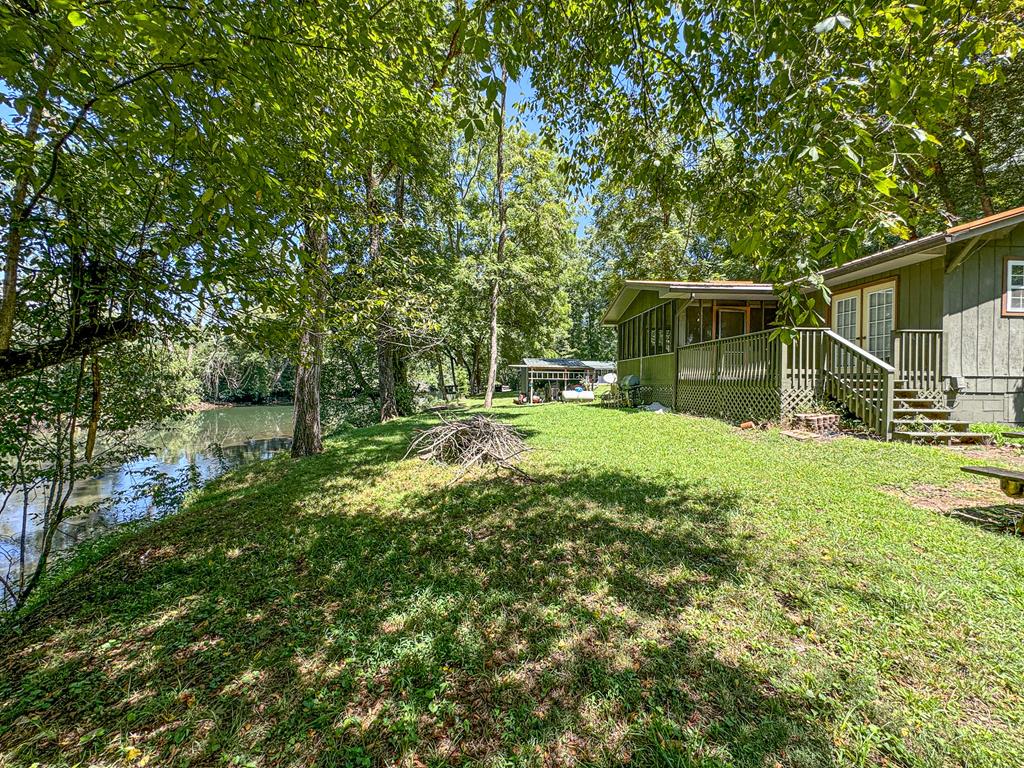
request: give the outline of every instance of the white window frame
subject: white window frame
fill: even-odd
[[[1005,283],[1004,298],[1004,314],[1009,315],[1024,315],[1024,300],[1016,307],[1013,303],[1012,292],[1015,288],[1012,282],[1012,270],[1014,266],[1019,266],[1024,267],[1024,259],[1007,259],[1005,268],[1004,279]],[[1024,284],[1021,284],[1017,289],[1024,289]]]

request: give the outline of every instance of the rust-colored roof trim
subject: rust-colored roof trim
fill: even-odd
[[[956,225],[946,230],[946,234],[952,236],[959,235],[975,229],[984,228],[992,224],[996,224],[1008,219],[1012,219],[1019,216],[1024,216],[1024,206],[1022,206]]]

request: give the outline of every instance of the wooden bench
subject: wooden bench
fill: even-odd
[[[1024,472],[1015,471],[991,466],[964,466],[962,471],[987,477],[991,477],[999,480],[1001,489],[1006,495],[1012,498],[1024,498]]]
[[[1019,439],[1024,438],[1024,432],[1006,432],[1002,433],[1003,438],[1008,438]]]

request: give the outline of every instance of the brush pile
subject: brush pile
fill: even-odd
[[[424,460],[460,466],[459,478],[475,465],[493,465],[510,470],[524,477],[529,477],[515,465],[519,456],[528,450],[522,435],[512,426],[482,415],[475,415],[466,419],[450,420],[442,419],[439,425],[418,432],[410,444],[406,457],[415,454]]]

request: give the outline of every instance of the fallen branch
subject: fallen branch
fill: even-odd
[[[411,442],[405,457],[415,454],[423,460],[459,466],[461,470],[453,482],[459,479],[475,465],[494,465],[508,470],[532,482],[531,477],[516,465],[519,457],[529,450],[520,432],[509,425],[482,415],[476,415],[466,419],[450,420],[441,419],[440,425],[419,431]]]

